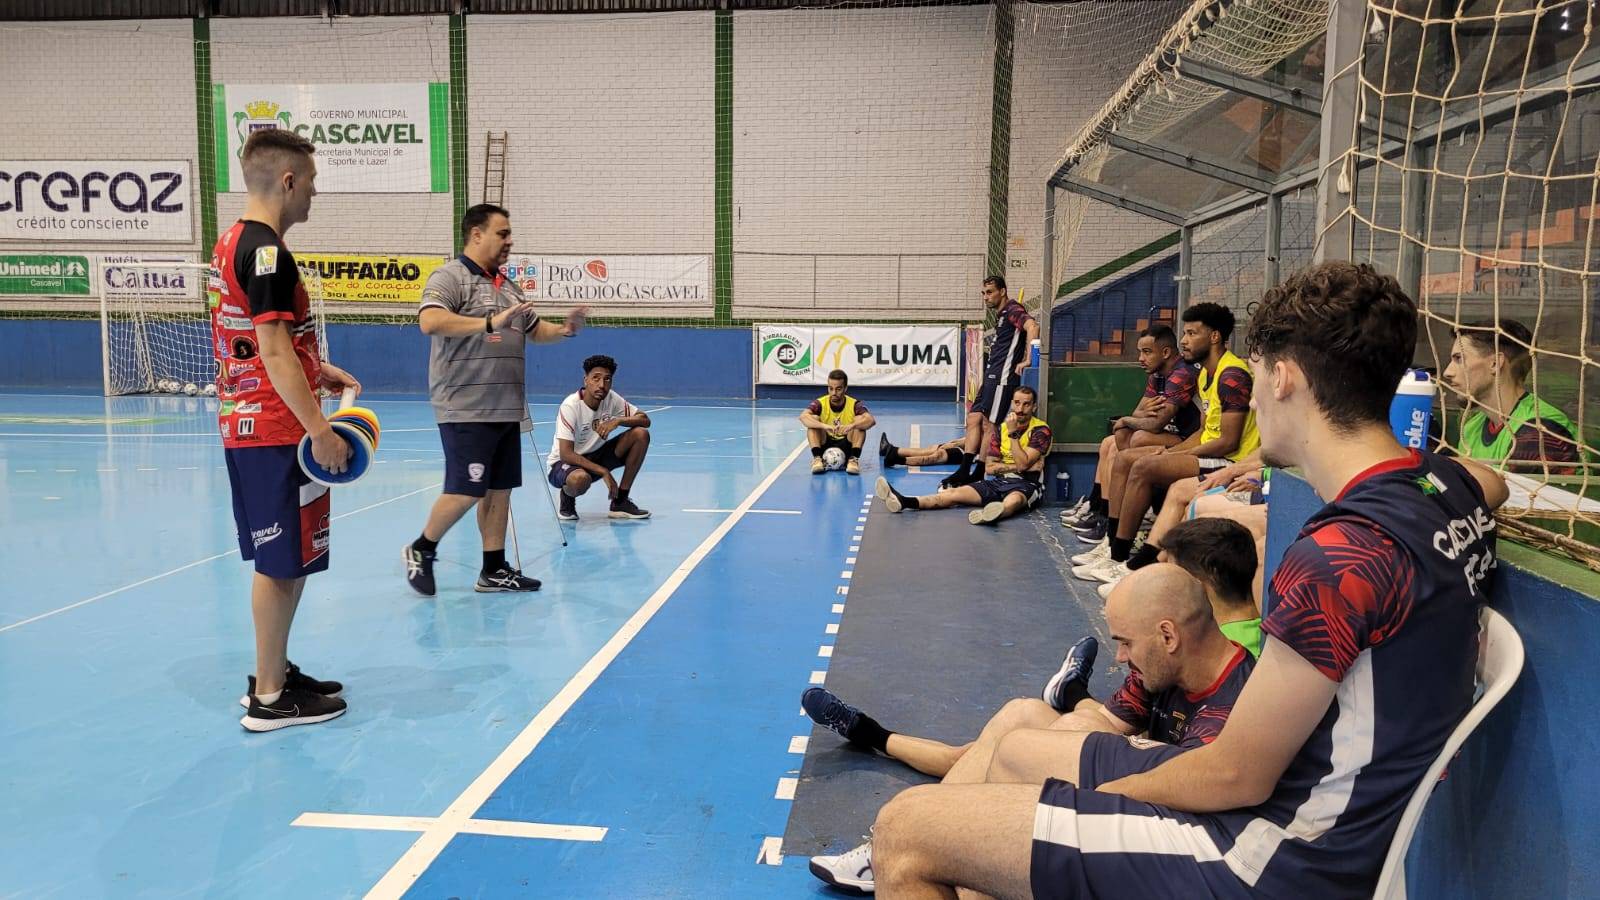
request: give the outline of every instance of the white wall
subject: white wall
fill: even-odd
[[[850,314],[945,319],[982,313],[977,301],[986,253],[993,38],[990,7],[924,7],[885,10],[744,12],[734,13],[734,288],[736,316],[774,316],[795,309],[822,316]]]
[[[505,205],[512,213],[516,251],[583,254],[657,253],[710,255],[714,248],[714,28],[712,12],[620,15],[468,16],[469,127],[467,146],[471,204],[482,201],[487,132],[505,131],[508,137]],[[710,301],[698,308],[596,308],[597,313],[709,316]]]
[[[193,85],[192,27],[189,20],[136,21],[9,23],[0,25],[0,82],[6,85],[6,101],[0,104],[0,157],[14,159],[196,159],[197,133]],[[195,238],[187,243],[0,241],[0,249],[12,252],[154,252],[196,255],[199,249],[198,166],[193,166],[188,200]]]
[[[219,84],[280,84],[448,82],[449,78],[448,18],[444,17],[396,17],[333,20],[282,18],[212,20],[212,79]],[[450,193],[431,194],[321,194],[314,200],[310,220],[296,227],[286,240],[292,249],[307,252],[450,254],[453,247],[453,207]],[[241,214],[247,196],[242,192],[218,196],[218,227],[223,230]],[[192,92],[192,66],[185,66],[186,92]],[[217,128],[233,128],[232,123],[218,122]]]
[[[1047,277],[1042,270],[1044,181],[1080,129],[1093,118],[1148,53],[1155,39],[1187,8],[1187,4],[1092,4],[1017,5],[1013,74],[1008,222],[1008,279],[1013,291],[1026,286],[1028,298],[1039,298]],[[1078,239],[1065,261],[1058,252],[1056,263],[1065,282],[1177,229],[1173,226],[1105,204],[1089,202]],[[1058,192],[1058,218],[1067,199]]]

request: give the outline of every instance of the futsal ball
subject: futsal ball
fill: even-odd
[[[159,391],[167,393],[176,393],[178,389],[178,383],[171,379],[161,379],[157,386]]]
[[[831,447],[824,451],[823,458],[824,464],[827,470],[839,470],[845,467],[846,457],[844,451],[836,447]]]
[[[204,387],[202,391],[206,396],[215,396],[217,392],[216,384],[212,383],[208,383]]]
[[[188,396],[195,396],[199,391],[199,387],[194,383],[190,382],[184,384],[182,388],[183,393]]]

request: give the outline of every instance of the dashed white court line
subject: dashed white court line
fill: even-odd
[[[821,645],[816,656],[823,658],[831,658],[834,649],[832,645]]]
[[[839,631],[839,623],[828,623],[825,629],[825,633],[829,635],[837,635]]]
[[[792,801],[794,799],[798,784],[798,778],[790,777],[784,777],[779,779],[775,793],[775,799]]]
[[[812,671],[808,682],[813,685],[821,685],[825,683],[826,675],[826,671]]]
[[[782,837],[769,836],[764,838],[756,860],[757,864],[776,866],[781,866],[783,861],[782,846]]]
[[[832,607],[832,612],[835,614],[842,614],[845,608],[845,604],[839,603],[835,603]]]
[[[472,783],[431,824],[367,894],[367,898],[399,898],[407,892],[466,823],[523,761],[529,757],[541,741],[640,632],[694,570],[808,446],[802,441],[741,503],[735,512],[719,523],[717,527],[569,681]]]
[[[807,751],[809,736],[792,736],[788,749],[789,754],[804,755]]]
[[[198,560],[53,610],[1,627],[0,634],[31,624],[153,582],[239,552],[237,547],[229,550]],[[333,520],[337,521],[427,491],[435,490],[442,486],[442,481],[335,516]]]

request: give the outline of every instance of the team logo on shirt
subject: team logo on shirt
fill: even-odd
[[[237,335],[231,339],[229,346],[231,358],[243,361],[253,359],[257,356],[257,346],[254,340],[244,335]]]
[[[278,247],[268,245],[258,248],[255,258],[254,272],[259,275],[275,273],[277,268]]]
[[[471,463],[468,467],[469,480],[473,483],[481,483],[487,467],[480,463]]]

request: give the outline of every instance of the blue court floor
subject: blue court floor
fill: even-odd
[[[826,670],[857,554],[878,462],[868,452],[862,476],[811,476],[796,404],[639,403],[654,419],[652,448],[632,496],[654,519],[612,524],[600,493],[580,500],[580,521],[565,550],[539,477],[557,397],[534,402],[537,447],[525,450],[526,486],[512,498],[522,569],[545,582],[540,593],[478,595],[471,590],[480,547],[470,516],[441,543],[438,597],[418,598],[403,582],[399,548],[417,534],[442,481],[438,436],[425,402],[370,399],[384,426],[378,465],[359,483],[335,489],[331,572],[309,579],[289,654],[312,675],[345,681],[350,712],[334,722],[258,735],[240,729],[237,700],[254,665],[247,567],[238,557],[214,413],[203,399],[0,394],[0,695],[0,769],[6,815],[0,823],[0,897],[784,897],[825,895],[798,857],[773,865],[811,723],[798,715],[798,693]],[[873,411],[897,439],[912,431],[931,443],[957,434],[954,404],[873,403]],[[897,473],[930,489],[935,475]]]

